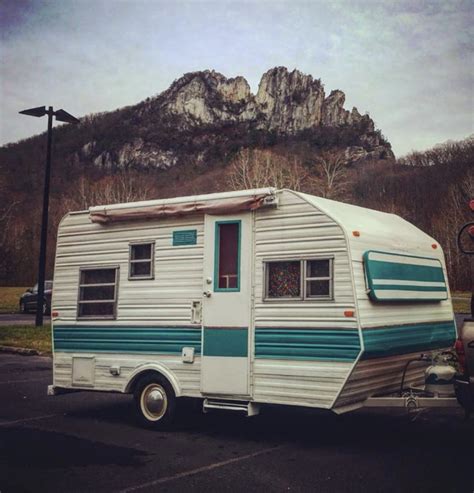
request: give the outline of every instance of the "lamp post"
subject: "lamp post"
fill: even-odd
[[[44,183],[43,202],[41,230],[40,249],[38,273],[38,287],[35,325],[38,327],[43,325],[43,315],[44,293],[47,240],[48,218],[50,179],[51,157],[52,131],[53,116],[55,116],[57,121],[69,123],[78,123],[80,121],[62,109],[54,111],[52,105],[47,108],[43,106],[20,111],[19,113],[31,116],[40,117],[48,114],[47,139],[47,144],[46,163]]]

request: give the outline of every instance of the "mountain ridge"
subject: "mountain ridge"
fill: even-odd
[[[321,80],[296,70],[290,71],[284,67],[276,67],[264,72],[255,95],[244,77],[227,78],[222,74],[213,70],[190,72],[177,79],[164,91],[139,103],[112,111],[84,116],[77,127],[63,126],[55,129],[57,145],[54,157],[73,166],[91,165],[108,170],[131,168],[150,168],[166,170],[184,163],[200,166],[225,164],[241,147],[270,146],[288,139],[311,143],[315,150],[336,147],[345,150],[346,155],[359,161],[372,159],[393,160],[394,156],[391,147],[368,115],[361,115],[355,106],[351,111],[344,109],[345,95],[341,90],[333,90],[327,97]],[[40,135],[4,147],[4,151],[19,149],[29,155],[28,146],[36,147]]]

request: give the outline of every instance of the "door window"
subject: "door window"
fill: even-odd
[[[215,250],[215,291],[239,291],[240,287],[240,231],[241,225],[240,221],[216,222],[215,242],[216,246]]]

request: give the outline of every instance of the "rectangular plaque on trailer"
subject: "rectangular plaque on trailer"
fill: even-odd
[[[180,230],[173,232],[173,246],[196,245],[197,241],[197,230]]]

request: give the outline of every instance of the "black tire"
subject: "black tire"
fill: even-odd
[[[140,424],[147,428],[163,430],[168,428],[172,423],[175,416],[176,404],[176,397],[173,389],[169,382],[162,376],[157,373],[143,376],[138,382],[135,388],[134,395],[135,406]]]
[[[29,311],[27,308],[25,303],[24,302],[20,302],[20,312],[25,313],[25,314],[30,312]]]

